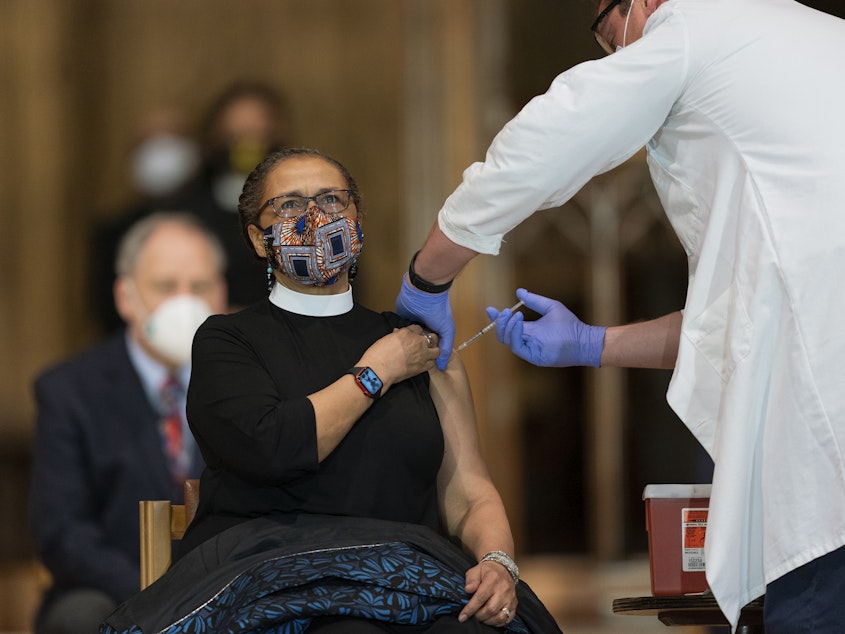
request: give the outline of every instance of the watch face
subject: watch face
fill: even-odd
[[[358,375],[359,381],[372,395],[378,395],[384,385],[377,375],[369,368],[364,368]]]

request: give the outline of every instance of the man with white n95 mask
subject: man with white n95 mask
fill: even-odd
[[[192,214],[154,213],[131,226],[119,243],[116,260],[115,305],[127,328],[43,373],[34,383],[38,412],[34,445],[29,518],[39,556],[54,580],[42,603],[34,630],[39,634],[70,634],[96,632],[101,621],[121,602],[140,590],[138,501],[142,499],[180,499],[185,478],[198,478],[204,466],[185,419],[185,393],[190,375],[190,348],[195,331],[209,315],[226,311],[225,255],[216,237]]]

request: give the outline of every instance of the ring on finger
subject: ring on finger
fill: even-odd
[[[435,342],[433,336],[432,338],[432,333],[426,332],[421,335],[426,339],[428,348],[432,348],[435,346]]]
[[[502,607],[501,611],[504,615],[506,620],[510,620],[511,615],[511,611],[506,607]]]

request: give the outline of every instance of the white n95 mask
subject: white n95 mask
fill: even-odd
[[[196,173],[200,165],[200,151],[197,144],[186,138],[177,135],[163,134],[145,140],[134,150],[130,164],[131,176],[136,187],[142,194],[152,197],[162,197],[173,193]]]
[[[164,301],[146,320],[144,327],[144,334],[150,346],[159,354],[175,364],[182,365],[191,361],[191,350],[193,338],[198,328],[213,313],[205,301],[194,295],[188,294],[180,294]]]

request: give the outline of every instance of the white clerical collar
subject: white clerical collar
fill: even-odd
[[[276,282],[269,297],[271,303],[287,311],[306,316],[325,317],[340,315],[348,312],[352,309],[353,303],[351,285],[344,293],[329,295],[314,295],[297,292]]]

